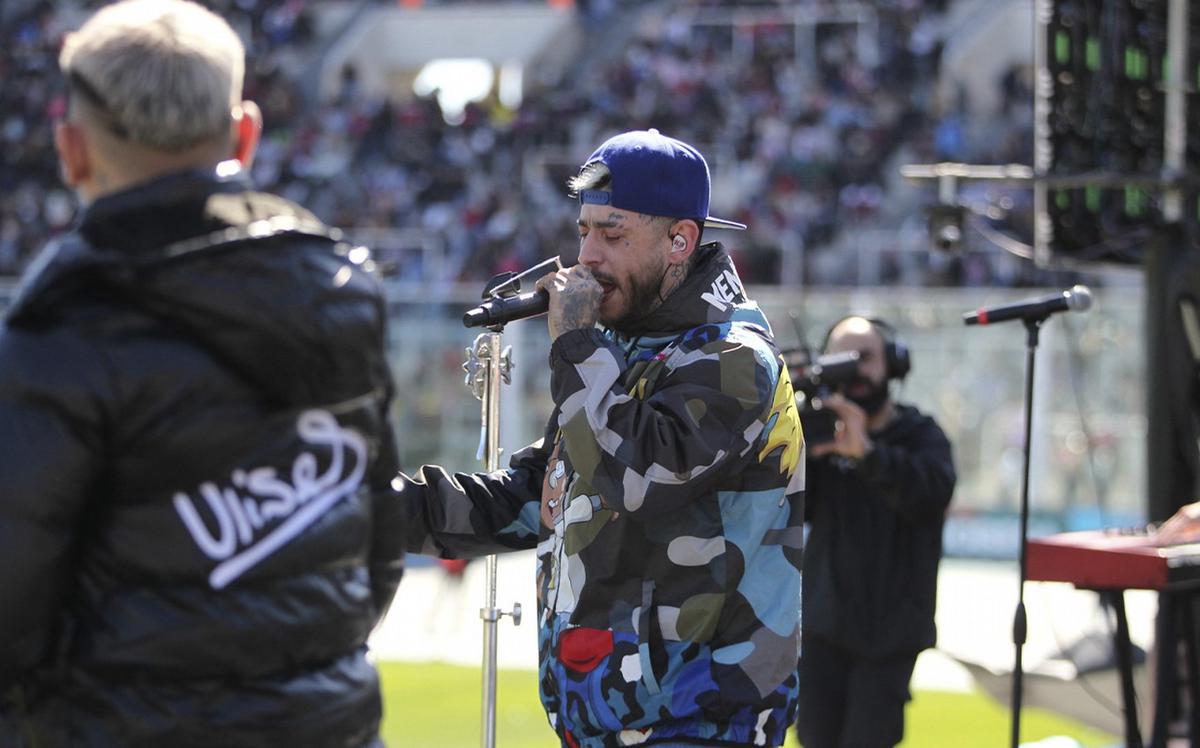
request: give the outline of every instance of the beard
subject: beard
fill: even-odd
[[[646,267],[641,274],[630,277],[626,285],[617,284],[615,280],[607,276],[596,276],[598,280],[615,285],[619,288],[628,303],[622,314],[611,320],[600,318],[602,323],[616,330],[621,330],[643,320],[661,304],[660,293],[667,268],[666,258],[658,258],[657,262]]]
[[[864,377],[858,377],[849,383],[845,389],[846,398],[858,405],[869,415],[877,414],[889,399],[889,388],[887,380],[877,383]],[[858,385],[865,385],[865,389],[861,394],[853,395],[849,391]]]

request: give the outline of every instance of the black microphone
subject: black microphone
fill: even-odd
[[[1017,319],[1024,320],[1041,320],[1054,313],[1065,311],[1086,311],[1092,306],[1092,293],[1086,286],[1077,285],[1072,288],[1044,298],[987,308],[981,308],[974,312],[963,314],[963,320],[965,325],[984,325]]]
[[[544,289],[508,297],[495,298],[464,313],[463,323],[466,327],[493,326],[546,313],[549,307],[549,294]]]

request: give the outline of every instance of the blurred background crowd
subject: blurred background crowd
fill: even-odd
[[[1018,260],[971,231],[964,251],[948,255],[923,250],[922,191],[899,178],[899,164],[950,160],[983,163],[1030,162],[1032,108],[1028,65],[1013,64],[990,82],[989,106],[972,108],[964,87],[939,79],[945,35],[951,27],[947,0],[873,0],[857,3],[721,3],[714,0],[560,3],[586,29],[569,61],[552,72],[526,70],[520,103],[505,103],[494,93],[455,112],[444,111],[437,92],[396,97],[365,91],[355,65],[345,64],[332,91],[312,87],[313,61],[324,55],[339,26],[320,18],[353,16],[379,0],[206,0],[237,27],[249,44],[246,94],[264,108],[267,135],[253,174],[258,185],[305,203],[328,223],[363,232],[395,274],[411,278],[474,281],[572,249],[575,210],[562,184],[593,146],[615,131],[650,126],[699,145],[709,155],[721,210],[752,227],[734,248],[739,268],[747,282],[822,285],[904,284],[917,286],[1040,285],[1057,282],[1053,274]],[[65,98],[55,67],[62,34],[88,9],[99,2],[11,1],[0,17],[0,275],[16,275],[37,249],[71,224],[77,206],[58,180],[50,123],[64,114]],[[1028,237],[1028,206],[1006,197],[1005,210],[981,219]],[[871,232],[891,236],[855,262],[846,251]],[[429,268],[429,253],[405,254],[404,243],[436,246],[438,269]],[[756,11],[760,21],[739,21],[736,14]],[[400,1],[401,6],[455,5]]]

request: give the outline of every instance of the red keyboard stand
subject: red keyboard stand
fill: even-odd
[[[1159,548],[1145,532],[1109,530],[1064,533],[1027,541],[1027,580],[1032,581],[1058,581],[1098,592],[1116,614],[1114,645],[1121,678],[1125,718],[1127,748],[1142,748],[1143,743],[1138,723],[1130,641],[1123,592],[1127,589],[1147,589],[1159,592],[1160,611],[1156,634],[1157,657],[1154,722],[1150,748],[1165,748],[1172,704],[1178,693],[1177,646],[1182,642],[1190,687],[1190,732],[1192,748],[1200,748],[1200,676],[1191,598],[1200,590],[1200,543]]]

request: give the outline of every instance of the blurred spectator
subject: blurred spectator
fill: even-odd
[[[590,144],[620,129],[653,127],[703,147],[731,185],[717,194],[738,196],[722,209],[752,227],[735,252],[747,283],[779,282],[781,246],[802,248],[808,284],[858,283],[853,264],[826,256],[841,232],[858,227],[893,227],[916,208],[897,202],[888,184],[898,166],[897,158],[1029,162],[1030,102],[1026,70],[1015,68],[996,82],[1005,106],[984,131],[969,119],[961,99],[937,107],[934,94],[940,49],[940,0],[870,0],[876,23],[821,22],[809,29],[777,21],[733,26],[698,22],[699,13],[733,4],[706,0],[677,0],[619,52],[596,56],[586,76],[567,75],[557,86],[532,83],[517,111],[492,101],[468,105],[462,124],[448,125],[434,95],[396,104],[366,97],[353,66],[342,70],[334,102],[305,102],[294,76],[316,41],[310,0],[201,0],[229,20],[246,41],[250,60],[245,95],[261,103],[268,128],[253,175],[261,187],[309,205],[322,219],[354,230],[418,229],[438,239],[453,279],[474,281],[569,250],[575,243],[574,215],[561,201],[566,175],[556,166],[527,168],[543,150],[582,154]],[[0,23],[0,274],[15,275],[38,247],[67,227],[74,213],[68,196],[59,186],[47,122],[64,110],[52,65],[63,33],[75,16],[44,0]],[[1010,269],[1011,259],[989,260],[999,251],[989,247],[978,257],[929,258],[923,275],[897,272],[894,258],[877,273],[878,278],[932,284],[1007,284],[1046,280],[1036,268]],[[579,14],[596,21],[593,44],[606,45],[605,29],[637,3],[594,0],[575,4]],[[381,261],[391,261],[411,278],[434,271],[394,254],[403,248],[378,245]],[[807,0],[834,20],[838,5],[827,0]],[[745,5],[789,10],[791,3],[764,1]],[[1017,206],[1013,227],[1020,234],[1028,220]]]

